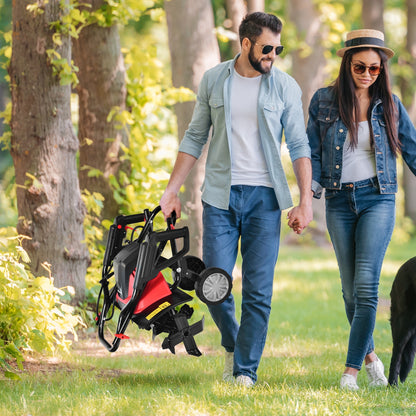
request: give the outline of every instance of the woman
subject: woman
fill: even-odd
[[[320,198],[323,188],[325,188],[327,226],[336,255],[340,273],[346,314],[350,324],[350,332],[346,365],[340,384],[341,388],[358,391],[357,376],[364,360],[369,380],[369,385],[373,387],[387,385],[383,364],[374,352],[373,332],[375,323],[378,300],[378,286],[382,262],[393,231],[395,216],[395,194],[398,188],[397,181],[396,158],[401,155],[412,171],[416,175],[416,131],[399,99],[391,93],[387,62],[395,53],[384,45],[384,34],[375,30],[356,30],[347,34],[345,46],[336,53],[342,60],[338,77],[330,87],[318,90],[312,98],[309,109],[308,134],[312,151],[313,184],[312,189],[316,198]]]

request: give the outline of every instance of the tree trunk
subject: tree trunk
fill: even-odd
[[[247,0],[247,7],[248,13],[252,13],[255,12],[260,11],[264,12],[265,8],[265,1],[263,0]]]
[[[315,8],[313,0],[292,0],[289,4],[289,14],[291,21],[296,25],[296,32],[299,37],[300,47],[296,50],[292,52],[293,66],[292,74],[301,87],[303,93],[302,98],[305,122],[306,124],[309,103],[315,91],[324,85],[326,74],[325,70],[326,62],[322,44],[325,32],[320,23],[320,17]],[[327,244],[326,229],[325,206],[324,197],[318,200],[313,198],[314,227],[309,227],[308,230],[317,244],[322,245]]]
[[[416,95],[414,87],[416,79],[415,75],[416,71],[416,0],[407,0],[407,26],[406,49],[410,58],[410,62],[408,62],[412,69],[412,74],[411,79],[401,79],[401,90],[403,102],[408,110],[410,118],[415,125],[416,121]],[[408,167],[404,163],[403,174],[403,181],[405,208],[404,214],[412,219],[413,223],[416,223],[416,179]]]
[[[230,26],[231,31],[235,33],[238,39],[231,41],[232,51],[235,56],[241,49],[240,45],[239,34],[239,26],[243,18],[247,14],[247,9],[245,4],[243,0],[226,0],[226,5],[227,15],[231,22],[231,28]]]
[[[292,68],[292,73],[302,90],[302,99],[305,122],[307,119],[307,115],[309,103],[315,91],[319,88],[323,86],[327,75],[325,70],[326,62],[322,43],[325,36],[324,29],[320,23],[320,17],[315,8],[313,0],[292,0],[289,4],[289,14],[291,21],[295,24],[300,47],[291,53],[293,61]]]
[[[383,17],[384,7],[384,0],[362,0],[362,19],[363,27],[367,29],[373,29],[378,30],[384,32],[384,21]]]
[[[120,48],[119,36],[117,26],[101,27],[95,24],[85,27],[81,32],[79,38],[73,40],[75,62],[79,69],[77,90],[79,98],[79,131],[78,136],[80,144],[80,169],[79,174],[80,188],[101,193],[105,199],[102,217],[111,220],[118,215],[119,207],[114,198],[109,182],[111,176],[117,177],[121,166],[121,143],[127,145],[128,138],[124,130],[117,129],[115,121],[106,121],[110,111],[115,107],[125,110],[126,93],[124,60]],[[83,2],[92,6],[87,10],[94,11],[102,6],[104,0],[90,0]],[[102,175],[89,177],[90,168],[100,171]],[[127,169],[127,165],[122,168]]]
[[[2,82],[0,82],[0,112],[3,112],[5,109],[6,105],[5,100],[6,102],[5,98],[7,90],[8,87],[6,83]],[[0,136],[2,136],[4,132],[4,121],[2,117],[0,117]]]
[[[184,86],[196,92],[202,76],[205,71],[219,63],[220,59],[218,44],[214,34],[214,22],[212,6],[209,0],[170,0],[165,2],[165,7],[168,27],[169,45],[171,55],[173,87]],[[202,212],[200,188],[203,180],[206,157],[202,155],[185,182],[184,186],[185,190],[181,196],[183,202],[184,222],[189,227],[191,239],[190,243],[191,251],[194,255],[202,257]],[[191,119],[194,106],[193,102],[176,104],[176,109],[178,128],[178,137],[180,141]]]
[[[84,244],[83,222],[85,210],[80,194],[77,174],[76,155],[78,148],[78,143],[73,131],[71,120],[70,101],[71,86],[61,86],[58,78],[53,75],[51,66],[47,59],[46,50],[54,48],[52,41],[52,32],[49,27],[50,22],[58,20],[62,13],[59,0],[53,0],[43,3],[44,13],[35,16],[26,9],[27,2],[19,0],[13,3],[13,47],[9,71],[11,82],[12,108],[11,129],[12,133],[11,152],[15,168],[19,221],[17,226],[18,232],[31,238],[24,241],[24,246],[31,259],[31,269],[35,276],[47,275],[41,264],[47,261],[51,266],[51,273],[55,280],[55,286],[60,287],[71,285],[76,289],[76,299],[82,299],[85,294],[85,275],[88,262],[88,252]],[[62,57],[71,62],[71,48],[69,37],[62,35],[62,45],[58,50]]]

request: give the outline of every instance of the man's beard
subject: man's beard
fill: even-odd
[[[267,68],[263,68],[261,64],[262,62],[262,58],[256,60],[254,56],[254,46],[252,46],[249,53],[248,58],[251,65],[256,71],[262,74],[266,74],[270,72],[272,65],[271,66]]]

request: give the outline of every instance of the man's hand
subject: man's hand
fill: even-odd
[[[299,205],[290,210],[287,215],[289,227],[293,229],[295,233],[300,234],[306,228],[313,218],[312,201],[313,193],[311,189],[312,175],[311,162],[309,158],[303,157],[294,161],[293,166],[300,193],[300,200]]]
[[[288,226],[293,229],[296,234],[301,234],[304,228],[306,228],[313,218],[313,214],[312,205],[308,205],[302,206],[300,205],[293,208],[288,212],[287,216],[288,222]]]
[[[176,212],[176,217],[179,219],[181,215],[181,204],[178,195],[166,189],[160,200],[159,204],[164,215],[165,220],[167,220],[167,218],[171,217],[172,212]]]
[[[180,219],[181,213],[181,204],[178,195],[180,189],[188,174],[194,165],[197,159],[191,155],[181,152],[179,152],[169,181],[164,193],[161,198],[159,204],[164,215],[165,220],[171,216],[172,212],[176,212],[176,217]]]

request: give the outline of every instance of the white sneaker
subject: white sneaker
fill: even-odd
[[[223,375],[223,380],[226,382],[234,382],[233,370],[234,362],[234,353],[225,351],[225,359]]]
[[[239,385],[249,388],[253,387],[254,385],[254,381],[248,376],[244,375],[240,375],[236,377],[236,384]]]
[[[377,357],[377,361],[374,361],[366,365],[365,366],[367,373],[369,381],[369,387],[383,387],[388,385],[388,381],[384,374],[384,366],[380,359],[378,358]]]
[[[359,388],[357,384],[356,379],[353,375],[349,374],[343,374],[341,377],[340,384],[340,388],[344,390],[356,391],[360,389]]]

